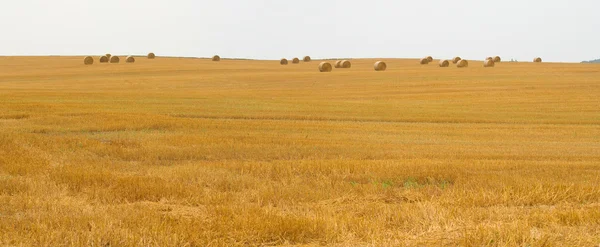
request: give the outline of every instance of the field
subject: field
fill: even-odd
[[[374,59],[353,60],[352,69],[335,69],[330,73],[318,73],[318,61],[280,66],[277,61],[221,60],[178,58],[137,59],[135,64],[105,64],[83,65],[83,57],[0,57],[0,246],[234,246],[239,245],[440,246],[597,246],[600,242],[600,66],[591,64],[525,63],[502,63],[493,68],[482,68],[482,62],[471,61],[469,68],[439,68],[436,63],[422,67],[415,59],[386,59],[388,71],[373,72]]]

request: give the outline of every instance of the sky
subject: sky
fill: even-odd
[[[600,0],[501,0],[493,1],[471,0],[438,0],[416,1],[386,0],[373,1],[359,0],[302,0],[296,1],[272,0],[2,0],[0,4],[0,55],[92,55],[108,53],[122,55],[141,55],[153,52],[160,56],[208,57],[216,54],[230,58],[274,59],[310,56],[314,58],[419,58],[431,55],[436,58],[451,58],[457,55],[467,59],[479,59],[499,55],[505,60],[529,61],[538,56],[546,61],[571,62],[600,58]]]

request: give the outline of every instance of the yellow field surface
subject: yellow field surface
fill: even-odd
[[[330,73],[318,73],[318,61],[280,66],[278,61],[211,60],[183,58],[138,58],[135,64],[105,64],[83,65],[83,57],[0,57],[0,246],[224,246],[247,245],[428,246],[595,246],[600,245],[600,66],[591,64],[501,63],[486,69],[481,61],[470,61],[470,68],[439,68],[436,62],[422,67],[417,60],[387,59],[388,71],[374,72],[374,59],[352,60],[352,69],[335,69]]]

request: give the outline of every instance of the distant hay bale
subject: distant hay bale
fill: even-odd
[[[280,61],[280,64],[283,65],[288,65],[288,60],[284,58],[283,57]]]
[[[330,63],[326,62],[321,62],[319,65],[319,71],[322,72],[331,72],[332,70],[332,65]]]
[[[430,64],[430,62],[433,62],[433,57],[431,56],[427,56],[426,58]]]
[[[312,60],[310,56],[305,56],[303,59],[304,62],[311,62],[311,60]]]
[[[500,63],[501,61],[501,57],[497,56],[496,55],[493,59],[494,62],[496,63]]]
[[[461,60],[457,62],[457,67],[460,68],[464,68],[468,67],[468,61],[463,59],[461,59]]]
[[[423,58],[420,60],[420,64],[422,65],[426,65],[430,62],[428,58]]]
[[[351,62],[347,60],[342,60],[340,63],[340,68],[351,68]]]
[[[126,63],[135,63],[135,58],[133,56],[130,56],[126,57]]]
[[[387,64],[385,62],[381,61],[377,61],[374,65],[374,69],[377,71],[385,71],[387,68]]]
[[[532,61],[536,63],[541,63],[542,61],[543,60],[539,57],[537,57]]]
[[[439,63],[439,67],[449,67],[450,62],[447,60],[440,60]]]
[[[495,65],[494,59],[492,58],[490,59],[486,59],[484,62],[483,66],[486,67],[494,67]]]
[[[221,60],[221,57],[219,55],[215,55],[212,57],[212,61],[213,61],[217,62]]]
[[[301,62],[300,61],[299,58],[293,58],[292,61],[293,64],[297,64]]]
[[[100,63],[107,63],[109,62],[109,58],[106,56],[101,56],[99,60]]]
[[[153,53],[149,53],[147,56],[148,59],[155,59],[156,55]]]
[[[462,61],[462,58],[457,56],[458,57],[453,58],[452,61],[453,64],[457,64],[461,59]]]
[[[342,60],[337,60],[334,65],[335,68],[341,68],[341,66]]]
[[[110,60],[110,59],[112,56],[113,55],[106,53],[108,54],[105,54],[106,57]]]
[[[84,59],[84,64],[87,65],[92,65],[94,63],[94,59],[90,56],[86,56]]]
[[[117,56],[111,56],[110,59],[110,63],[118,63],[120,62],[120,58]]]

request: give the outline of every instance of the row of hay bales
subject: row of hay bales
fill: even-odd
[[[332,64],[328,62],[321,62],[318,67],[320,72],[330,72],[332,71],[334,66],[330,65]],[[351,65],[350,61],[346,60],[339,60],[335,62],[335,68],[349,68],[352,66]],[[387,65],[385,62],[381,61],[377,61],[374,65],[374,70],[377,71],[384,71],[387,69]]]
[[[483,66],[486,67],[494,67],[496,63],[500,63],[502,61],[501,57],[497,56],[493,57],[487,57],[484,61]],[[451,62],[457,66],[459,68],[463,68],[468,67],[468,60],[462,59],[463,58],[457,56],[451,60]],[[426,65],[432,62],[433,62],[433,57],[429,56],[424,58],[423,58],[419,61],[421,65]],[[450,61],[443,59],[439,61],[439,67],[449,67],[450,63]],[[542,59],[538,57],[537,57],[532,61],[535,63],[541,63]]]
[[[99,62],[102,63],[120,63],[121,60],[119,56],[114,56],[110,54],[105,54],[99,58]],[[94,58],[90,56],[86,56],[84,59],[84,64],[86,65],[90,65],[94,64]],[[126,57],[125,62],[128,63],[135,63],[135,57],[130,55]],[[147,56],[148,59],[155,59],[156,55],[153,53],[149,53]]]
[[[288,59],[284,58],[283,57],[280,61],[280,65],[288,65],[289,63]],[[312,60],[310,56],[306,56],[301,60],[304,62],[311,62]],[[300,63],[300,59],[296,57],[294,58],[293,58],[291,63],[294,64],[298,64]]]

